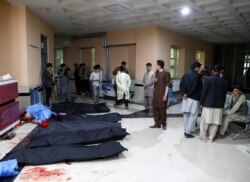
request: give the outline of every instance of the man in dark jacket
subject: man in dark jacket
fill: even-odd
[[[199,104],[202,87],[202,82],[200,77],[198,73],[200,71],[201,67],[202,64],[197,61],[195,61],[191,66],[191,71],[185,74],[182,78],[180,84],[180,90],[183,95],[182,105],[182,109],[184,121],[184,134],[186,138],[194,138],[194,137],[191,133],[191,132],[194,128],[198,116],[200,104]]]
[[[80,69],[78,64],[76,62],[74,65],[75,68],[74,73],[75,85],[77,93],[77,94],[81,94],[81,81],[79,73],[79,69]]]
[[[222,78],[220,76],[220,72],[221,70],[219,66],[215,66],[213,76],[209,77],[208,78],[204,80],[203,88],[201,96],[200,102],[203,107],[201,119],[200,124],[200,139],[210,142],[212,142],[216,134],[219,125],[221,125],[222,113],[224,106],[226,95],[227,90],[227,86],[226,81]],[[207,133],[209,133],[208,139],[207,137]]]
[[[53,75],[52,73],[53,65],[51,63],[47,63],[46,68],[43,73],[42,76],[42,85],[45,90],[46,94],[46,105],[49,106],[50,106],[50,102],[49,101],[52,93],[53,79],[52,80]]]

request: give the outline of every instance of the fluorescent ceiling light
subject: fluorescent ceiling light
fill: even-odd
[[[185,7],[181,9],[180,13],[184,16],[188,15],[189,13],[190,15],[190,8],[189,7]]]

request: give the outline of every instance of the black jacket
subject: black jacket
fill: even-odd
[[[210,77],[209,77],[204,80],[203,90],[202,91],[200,103],[203,107],[216,108],[224,108],[225,98],[226,98],[227,86],[226,81],[218,75],[214,75]]]
[[[202,83],[200,75],[196,71],[192,70],[184,75],[181,80],[180,85],[180,90],[183,95],[186,94],[187,94],[187,97],[192,99],[197,100],[199,101],[200,99],[202,87]]]

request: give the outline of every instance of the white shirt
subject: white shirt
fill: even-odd
[[[92,85],[96,86],[100,86],[100,84],[102,81],[102,71],[93,71],[90,76],[90,81],[92,81]]]

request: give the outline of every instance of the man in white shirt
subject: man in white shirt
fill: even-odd
[[[150,70],[152,69],[152,65],[151,63],[147,63],[146,65],[146,69],[147,71],[144,75],[143,79],[144,93],[144,101],[145,111],[149,111],[150,108],[152,108],[152,103],[154,87],[154,81],[155,75],[154,71]]]
[[[102,71],[100,71],[100,65],[95,65],[94,67],[94,71],[92,72],[90,76],[90,80],[92,84],[93,92],[93,96],[94,104],[98,104],[99,102],[100,90],[102,79]]]
[[[130,95],[129,90],[131,84],[131,80],[129,75],[125,72],[125,68],[121,66],[120,69],[120,70],[116,76],[117,92],[117,101],[115,105],[115,108],[118,104],[119,106],[124,99],[125,101],[125,108],[128,109],[129,95]]]

